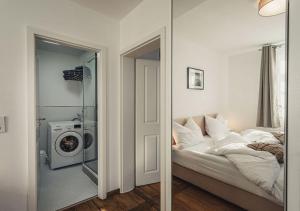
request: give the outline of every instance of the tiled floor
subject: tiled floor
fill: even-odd
[[[97,185],[94,183],[83,173],[81,165],[77,165],[56,170],[50,170],[47,164],[42,164],[40,170],[39,185],[38,208],[39,211],[52,211],[63,208],[78,202],[92,197],[97,195]]]

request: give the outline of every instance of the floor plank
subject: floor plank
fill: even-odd
[[[94,198],[81,204],[75,206],[64,210],[65,211],[127,211],[159,211],[160,189],[160,183],[153,184],[139,187],[128,193],[120,194],[117,192],[110,194],[106,200],[101,200],[97,198]],[[244,210],[230,203],[207,192],[197,187],[178,178],[174,177],[173,180],[173,191],[172,189],[173,197],[173,201],[172,206],[174,211],[242,211]]]

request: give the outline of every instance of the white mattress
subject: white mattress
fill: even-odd
[[[229,160],[222,156],[218,156],[206,153],[205,153],[209,148],[212,141],[210,137],[205,137],[205,141],[197,145],[187,148],[180,150],[173,146],[172,155],[172,161],[180,165],[198,172],[204,175],[214,178],[223,182],[245,190],[278,203],[278,199],[277,201],[276,198],[269,194],[242,175],[239,171]]]

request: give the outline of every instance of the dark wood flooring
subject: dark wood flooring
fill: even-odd
[[[97,198],[94,198],[70,208],[64,209],[64,211],[159,211],[160,193],[160,184],[159,183],[138,187],[129,193],[121,194],[115,192],[110,194],[106,200],[101,200]],[[175,177],[173,179],[173,198],[173,210],[176,211],[241,211],[244,210],[195,186]]]

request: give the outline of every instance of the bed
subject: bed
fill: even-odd
[[[199,126],[205,136],[204,141],[200,144],[183,149],[178,149],[173,141],[172,152],[172,173],[173,175],[193,184],[218,196],[243,208],[247,210],[262,211],[270,210],[275,211],[284,210],[282,202],[270,194],[265,191],[254,183],[250,181],[243,175],[240,172],[229,160],[222,156],[213,155],[205,152],[210,148],[212,142],[205,132],[205,125],[204,116],[196,116],[192,118]],[[175,119],[176,122],[183,125],[187,119],[183,118],[181,119]],[[282,164],[280,171],[284,171]],[[215,117],[216,115],[213,114],[209,116]]]

